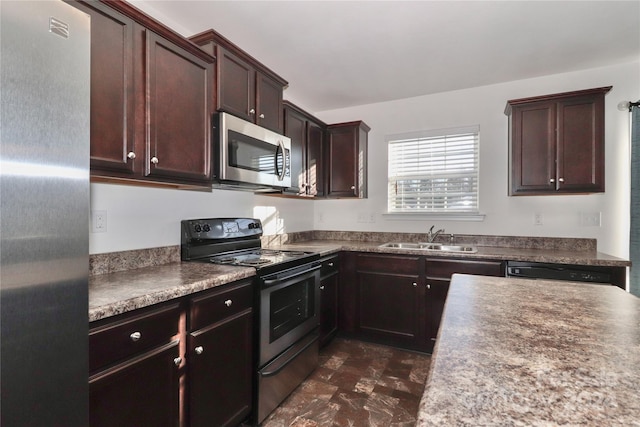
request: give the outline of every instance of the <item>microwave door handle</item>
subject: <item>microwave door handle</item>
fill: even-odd
[[[286,155],[285,153],[286,149],[282,140],[278,140],[278,147],[276,150],[276,156],[275,163],[276,161],[275,167],[277,176],[279,181],[283,181],[286,171],[287,167],[286,162]],[[277,161],[278,159],[278,151],[280,152],[282,156],[283,164],[282,170],[279,170]]]

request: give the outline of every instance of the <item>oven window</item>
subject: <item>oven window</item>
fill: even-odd
[[[275,291],[270,294],[270,342],[273,342],[315,315],[314,310],[314,292],[315,276]]]
[[[239,133],[229,129],[228,134],[229,165],[233,167],[269,174],[277,174],[276,167],[276,154],[278,146]],[[283,155],[277,155],[277,170],[281,172],[283,164]]]

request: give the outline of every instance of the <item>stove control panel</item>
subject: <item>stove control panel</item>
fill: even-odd
[[[196,240],[218,240],[244,238],[254,237],[259,238],[262,234],[262,225],[260,219],[246,218],[212,218],[206,219],[185,220],[181,221],[181,239],[182,243],[187,243]]]

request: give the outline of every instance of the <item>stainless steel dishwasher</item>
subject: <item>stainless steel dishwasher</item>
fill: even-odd
[[[611,285],[612,279],[609,269],[605,267],[557,264],[529,262],[512,261],[508,261],[506,269],[506,277],[512,277],[534,279],[559,280],[564,281],[587,282],[597,284],[604,284]]]

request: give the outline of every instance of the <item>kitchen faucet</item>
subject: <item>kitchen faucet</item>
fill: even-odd
[[[443,233],[446,231],[444,229],[440,229],[434,232],[433,233],[434,225],[432,225],[427,233],[427,239],[428,243],[433,243],[439,234]]]

